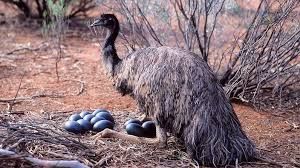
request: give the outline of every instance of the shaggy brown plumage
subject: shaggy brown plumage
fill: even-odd
[[[119,24],[117,19],[114,15],[108,14],[103,14],[97,22],[92,26],[103,26],[109,29],[109,34],[103,49],[103,60],[107,70],[113,79],[117,90],[124,94],[131,94],[137,102],[140,112],[152,117],[161,128],[179,138],[184,144],[188,154],[202,165],[215,166],[222,166],[235,163],[236,161],[240,162],[252,160],[255,156],[255,146],[247,137],[241,127],[241,125],[230,103],[217,79],[205,61],[199,56],[191,52],[181,49],[168,47],[148,48],[137,50],[126,57],[122,60],[118,58],[114,45],[114,43],[119,31]]]

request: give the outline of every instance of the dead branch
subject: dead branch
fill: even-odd
[[[33,48],[28,47],[24,47],[16,49],[15,49],[4,54],[5,55],[10,55],[14,54],[18,52],[25,51],[29,51],[31,52],[41,50],[49,46],[47,42],[42,42],[42,44],[37,47]]]
[[[0,149],[0,160],[25,160],[29,162],[33,165],[35,166],[50,167],[60,167],[64,168],[65,167],[84,168],[90,168],[76,160],[44,160],[35,158],[28,156],[19,155],[14,152],[8,150],[2,149]]]
[[[79,0],[81,1],[73,2],[75,1],[71,2],[72,1],[68,2],[67,6],[69,5],[71,9],[69,15],[68,13],[67,18],[70,18],[68,19],[75,17],[83,15],[83,16],[87,16],[86,12],[96,7],[96,2],[95,4],[94,0]]]
[[[9,4],[16,7],[16,9],[20,10],[26,17],[33,18],[45,19],[48,23],[49,19],[50,13],[49,7],[46,0],[13,0],[15,1],[9,0],[0,0],[1,1],[7,4]],[[69,18],[68,19],[81,16],[87,16],[87,12],[96,7],[96,3],[92,0],[81,0],[77,1],[65,0],[63,6],[64,4],[64,8],[68,8],[68,9],[64,17],[65,19]]]
[[[89,167],[77,161],[73,160],[70,161],[66,160],[43,160],[35,158],[29,157],[24,158],[29,161],[34,165],[46,167],[59,167],[57,168],[62,167],[62,168],[66,167],[83,168],[89,168]]]
[[[13,105],[15,104],[16,98],[18,95],[19,91],[21,87],[22,81],[25,75],[25,72],[21,77],[17,90],[15,95],[11,102],[7,102],[8,104],[8,112],[10,113],[13,109]]]
[[[42,98],[46,97],[53,98],[61,98],[65,96],[61,95],[47,94],[46,94],[39,94],[35,95],[27,97],[17,97],[13,99],[0,99],[0,102],[9,102],[7,103],[14,102],[15,104],[15,101],[19,101],[32,100],[38,98]]]

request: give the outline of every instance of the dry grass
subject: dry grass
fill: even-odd
[[[1,162],[0,167],[31,167],[30,163],[23,158],[30,156],[46,160],[77,160],[91,167],[107,166],[112,167],[118,167],[122,164],[122,167],[154,167],[158,166],[165,167],[192,167],[196,164],[192,160],[191,161],[183,150],[182,146],[178,145],[172,137],[169,143],[168,149],[161,149],[153,146],[138,144],[132,144],[127,142],[111,139],[106,139],[96,140],[92,139],[92,133],[88,133],[83,135],[73,135],[63,130],[63,123],[71,113],[54,113],[35,116],[29,115],[21,121],[17,121],[13,122],[11,117],[1,115],[0,128],[1,134],[0,138],[1,148],[16,152],[21,157],[4,157],[0,157]],[[128,118],[129,113],[119,112],[113,112],[118,123],[124,123],[126,118]],[[122,124],[117,124],[117,130],[121,130]]]

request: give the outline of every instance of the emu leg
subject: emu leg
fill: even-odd
[[[156,131],[156,138],[149,138],[139,137],[118,132],[114,130],[108,129],[106,129],[98,133],[92,137],[93,139],[106,138],[116,138],[125,140],[130,141],[136,143],[156,144],[157,144],[161,147],[166,147],[167,143],[167,138],[166,133],[164,130],[157,126]]]

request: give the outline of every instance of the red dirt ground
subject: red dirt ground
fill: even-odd
[[[86,109],[93,109],[101,107],[113,111],[124,111],[124,113],[135,113],[136,107],[134,100],[127,96],[123,97],[114,90],[112,84],[104,74],[100,63],[99,50],[99,46],[96,39],[92,38],[91,34],[86,31],[70,31],[66,34],[66,38],[63,47],[65,53],[58,66],[60,81],[58,82],[56,77],[55,68],[56,53],[52,43],[46,41],[39,30],[33,30],[27,27],[8,24],[0,25],[0,37],[1,41],[0,50],[0,100],[11,99],[15,97],[22,75],[24,75],[17,97],[30,97],[36,95],[47,95],[44,97],[39,97],[24,100],[13,106],[12,112],[24,112],[26,116],[35,113],[75,111]],[[267,112],[256,111],[252,108],[245,105],[238,104],[234,104],[234,108],[239,117],[244,129],[247,133],[254,141],[260,153],[264,156],[283,166],[290,167],[299,167],[300,159],[300,129],[294,129],[291,125],[299,126],[300,122],[299,118],[296,114],[286,113],[279,113],[282,115],[274,116]],[[249,167],[282,167],[266,163],[254,164]],[[7,104],[0,101],[0,114],[3,115],[7,112]],[[25,47],[36,50],[35,51],[23,49],[10,54],[6,54],[12,51]],[[83,92],[79,94],[81,83],[84,83]],[[43,44],[41,48],[35,49]]]

